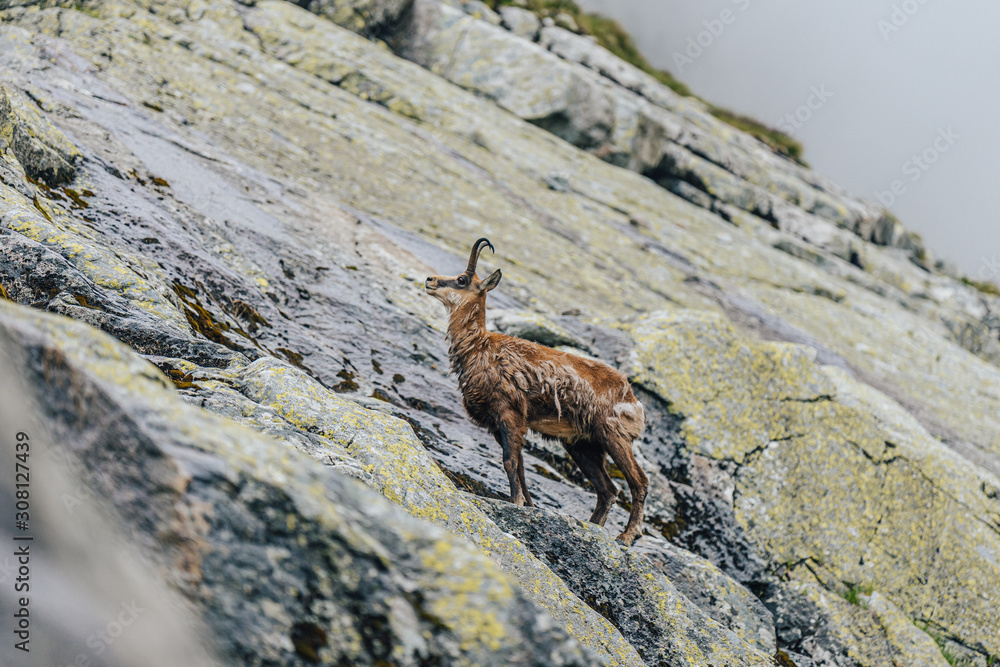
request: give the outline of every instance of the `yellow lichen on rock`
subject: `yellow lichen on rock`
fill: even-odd
[[[0,83],[0,153],[9,152],[21,163],[28,175],[38,178],[53,186],[70,181],[75,173],[74,164],[82,157],[79,151],[62,132],[53,126],[21,92]]]
[[[692,450],[714,458],[729,459],[742,463],[747,454],[762,448],[774,440],[786,439],[794,434],[800,404],[832,393],[832,385],[814,364],[815,352],[806,347],[777,343],[767,343],[739,337],[723,315],[712,312],[677,310],[656,313],[642,317],[624,327],[636,342],[636,351],[632,361],[631,376],[637,381],[652,388],[671,402],[675,410],[686,417],[684,425],[686,439]]]
[[[701,150],[669,153],[699,178],[708,208],[697,207],[640,175],[608,164],[510,113],[316,14],[332,17],[356,29],[369,19],[308,3],[310,11],[287,2],[207,3],[203,0],[125,0],[82,10],[64,7],[3,9],[2,45],[59,56],[30,75],[78,106],[74,115],[46,111],[84,147],[100,155],[100,136],[123,136],[108,118],[136,117],[154,133],[175,134],[195,158],[235,181],[256,170],[270,185],[249,196],[277,219],[288,246],[219,241],[206,223],[180,215],[181,229],[211,237],[196,257],[223,257],[224,265],[175,260],[167,275],[214,276],[220,289],[282,310],[268,316],[276,328],[260,337],[263,354],[301,322],[317,326],[283,354],[307,363],[322,382],[330,381],[348,337],[375,333],[368,324],[324,347],[321,339],[340,301],[329,294],[350,284],[333,263],[303,250],[351,247],[343,225],[305,229],[322,205],[356,213],[349,225],[434,247],[401,272],[375,276],[375,290],[361,290],[357,304],[392,303],[393,316],[444,326],[420,290],[422,262],[467,252],[468,239],[489,234],[506,277],[502,294],[555,318],[573,308],[576,325],[622,320],[636,344],[632,377],[671,403],[688,449],[734,471],[734,493],[722,496],[746,531],[775,561],[820,563],[828,592],[847,582],[871,582],[908,617],[931,621],[961,639],[1000,653],[995,643],[1000,483],[957,456],[872,389],[817,365],[812,349],[740,335],[721,313],[731,313],[736,326],[815,344],[822,358],[852,366],[905,403],[983,450],[997,449],[998,369],[955,343],[947,323],[961,308],[936,295],[944,279],[858,239],[845,198],[797,170],[773,169],[761,148],[686,100],[664,101],[672,126]],[[174,368],[195,376],[183,389],[230,417],[369,483],[409,512],[448,527],[487,553],[583,642],[624,665],[635,659],[628,646],[517,541],[499,532],[453,486],[403,422],[339,397],[288,364],[236,357],[226,369],[208,369],[173,359]],[[544,125],[546,113],[572,105],[590,107],[597,122],[619,113],[609,147],[624,151],[643,138],[635,101],[603,81],[587,99],[575,99],[574,85],[595,77],[535,44],[527,45],[458,11],[448,10],[434,70],[478,91],[492,84],[516,112]],[[152,245],[140,265],[138,240],[119,243],[106,224],[98,239],[76,215],[42,196],[33,203],[26,185],[0,202],[16,229],[73,261],[88,279],[195,337],[161,285]],[[739,208],[768,204],[767,192],[827,218],[800,234]],[[425,349],[395,353],[401,370],[415,366],[442,383],[444,353],[426,355],[426,330],[406,328]],[[118,89],[129,111],[93,111],[122,105],[92,97],[81,79]],[[537,85],[507,92],[491,75],[503,67]],[[491,620],[479,617],[466,629],[473,642],[492,642]],[[343,357],[367,370],[367,339]],[[182,204],[181,187],[172,179],[178,199],[165,198],[165,220]],[[360,261],[339,256],[339,263],[372,278]],[[0,143],[12,141],[14,124],[0,122]],[[303,266],[276,268],[277,258],[301,260]],[[55,147],[46,130],[28,137]],[[371,256],[355,237],[351,253]],[[677,308],[632,320],[636,313]],[[371,361],[385,352],[372,343]]]
[[[430,610],[440,621],[455,629],[466,649],[475,643],[494,651],[498,650],[505,637],[503,627],[488,607],[470,612],[468,595],[482,590],[482,582],[477,579],[478,572],[467,567],[451,543],[441,541],[433,551],[423,554],[423,563],[430,570],[437,573],[450,587],[451,595],[435,601]],[[490,602],[504,602],[512,596],[512,588],[498,584],[485,593]]]
[[[752,294],[771,314],[818,338],[866,375],[866,382],[891,388],[895,396],[937,430],[968,441],[995,457],[1000,455],[1000,396],[994,391],[968,391],[969,386],[1000,387],[1000,367],[985,362],[950,340],[947,328],[940,322],[879,298],[870,292],[851,287],[849,298],[842,303],[823,303],[804,295],[769,289],[753,289]]]
[[[201,484],[222,483],[204,505],[205,512],[237,489],[261,502],[267,493],[275,495],[286,513],[276,513],[276,530],[287,530],[287,538],[304,551],[296,556],[304,563],[322,563],[325,556],[344,559],[333,583],[327,567],[316,571],[316,590],[309,591],[314,600],[330,597],[333,589],[350,591],[362,598],[371,594],[379,568],[393,576],[408,598],[399,598],[388,612],[372,608],[371,614],[386,613],[399,642],[400,658],[408,661],[430,637],[413,637],[422,622],[437,632],[448,631],[459,646],[455,664],[480,664],[498,651],[519,652],[521,637],[540,638],[549,631],[509,577],[483,554],[436,525],[418,523],[356,482],[340,478],[293,449],[180,400],[171,385],[155,367],[115,339],[79,322],[0,301],[0,344],[35,348],[39,374],[71,373],[82,387],[98,381],[105,400],[118,407],[126,402],[133,408],[126,420],[138,420],[161,440],[154,444],[140,436],[141,446],[157,451],[141,474],[163,485],[157,495],[188,493],[196,476]],[[280,599],[251,599],[247,587],[241,591],[241,605],[260,604],[260,617],[275,620],[286,635],[302,608],[286,601],[300,599],[296,591],[283,590]],[[198,587],[219,585],[203,576],[211,550],[207,544],[231,537],[215,523],[219,517],[197,518],[199,545],[189,554],[198,564]],[[361,653],[361,639],[347,612],[337,609],[334,618],[348,627],[334,625],[323,630],[339,652]],[[268,547],[268,560],[288,558],[287,550]],[[364,515],[378,522],[367,530],[359,518],[359,505]],[[278,642],[279,651],[295,656],[289,642]],[[627,655],[623,661],[609,660],[609,664],[639,665]],[[242,537],[256,550],[252,530]],[[361,570],[352,563],[355,558],[368,560]],[[414,564],[402,565],[394,559],[411,559]],[[295,576],[278,569],[278,578]],[[217,594],[230,595],[233,591],[220,588]],[[184,534],[179,537],[189,541],[195,536]],[[172,533],[156,539],[178,537]]]
[[[173,325],[180,331],[190,331],[186,319],[171,302],[166,286],[161,277],[157,275],[158,269],[147,261],[132,256],[124,250],[116,252],[109,249],[88,230],[81,226],[76,219],[67,215],[41,215],[38,208],[17,191],[0,182],[0,224],[46,246],[50,247],[63,256],[98,286],[109,290],[127,299],[143,310]],[[147,276],[142,278],[137,269]]]
[[[949,663],[945,659],[935,641],[926,633],[915,626],[912,620],[905,615],[883,595],[876,591],[865,601],[867,609],[874,613],[885,630],[888,640],[896,652],[898,663],[907,665],[933,667],[946,667]]]
[[[895,403],[836,368],[825,370],[815,364],[812,349],[740,337],[720,315],[679,311],[646,315],[625,327],[636,342],[632,376],[670,402],[671,408],[685,417],[683,428],[688,447],[704,456],[737,462],[734,512],[751,537],[781,562],[820,562],[831,582],[870,582],[912,619],[935,622],[958,636],[974,638],[991,652],[1000,651],[1000,641],[992,630],[1000,595],[1000,502],[992,490],[998,488],[996,477],[964,460],[931,436]],[[968,593],[959,600],[951,592],[960,589]]]
[[[432,521],[464,537],[494,560],[500,568],[516,579],[536,602],[551,613],[554,619],[583,644],[603,657],[609,664],[630,665],[641,659],[615,629],[568,590],[565,583],[551,572],[520,543],[498,529],[474,504],[463,498],[422,447],[408,424],[401,420],[363,407],[339,397],[298,369],[271,357],[263,357],[240,371],[239,389],[251,400],[275,410],[290,423],[303,430],[318,434],[343,447],[371,478],[373,486],[387,498],[403,507],[414,516]],[[492,627],[484,616],[468,630],[472,635]]]

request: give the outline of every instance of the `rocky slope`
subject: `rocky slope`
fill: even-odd
[[[132,0],[60,5],[0,1],[0,335],[60,459],[78,460],[76,471],[197,621],[206,649],[224,664],[315,664],[895,665],[990,664],[1000,652],[1000,300],[948,275],[896,220],[738,132],[581,37],[510,8],[428,0],[289,3]],[[650,420],[637,454],[652,479],[645,538],[625,552],[610,541],[627,514],[617,507],[605,532],[583,523],[595,499],[561,449],[535,439],[525,459],[537,511],[506,505],[507,484],[493,439],[467,422],[447,365],[443,311],[420,289],[425,275],[459,270],[470,241],[485,234],[499,250],[483,264],[504,268],[505,282],[491,295],[492,327],[601,358],[630,373]]]

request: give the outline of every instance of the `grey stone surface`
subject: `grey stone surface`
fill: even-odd
[[[300,4],[311,12],[325,17],[335,23],[367,37],[378,37],[393,30],[398,22],[412,4],[412,0],[304,0]]]
[[[495,500],[480,499],[476,502],[501,528],[519,538],[546,564],[561,575],[584,600],[618,628],[648,664],[693,666],[706,664],[773,665],[772,656],[752,648],[706,615],[680,593],[666,576],[639,552],[622,548],[602,529],[565,516],[536,509],[518,507]]]
[[[731,630],[748,643],[769,655],[774,655],[777,649],[773,618],[771,614],[759,599],[708,561],[663,539],[648,537],[636,545],[634,551],[645,556],[653,565],[665,575],[678,591],[715,621]]]
[[[815,231],[825,223],[868,241],[900,247],[922,266],[931,266],[927,248],[911,233],[895,228],[883,211],[784,159],[709,114],[702,103],[681,97],[650,75],[621,60],[588,37],[554,23],[541,29],[535,45],[513,39],[484,22],[456,19],[449,8],[433,0],[417,0],[414,18],[397,42],[398,52],[461,86],[488,95],[510,111],[611,162],[647,175],[674,192],[677,180],[694,184],[697,191],[677,191],[695,204],[711,208],[713,199],[738,207],[812,243],[826,247],[826,240],[817,236],[836,236],[836,230]],[[522,33],[510,27],[516,22],[534,36],[526,10],[511,7],[508,29],[522,37]],[[833,252],[849,261],[851,247]],[[538,52],[543,48],[558,58],[547,58]]]
[[[508,5],[500,8],[499,12],[502,19],[502,26],[519,37],[532,41],[537,41],[541,25],[540,20],[536,14],[524,8]]]
[[[565,346],[589,352],[589,346],[578,337],[564,327],[540,314],[523,311],[516,311],[501,309],[492,309],[489,314],[488,324],[492,329],[508,335],[529,340],[551,347]]]
[[[22,362],[23,380],[33,390],[39,417],[49,428],[59,455],[74,458],[82,469],[82,480],[118,521],[125,535],[152,557],[163,577],[200,611],[213,650],[228,663],[286,665],[309,663],[366,665],[435,663],[440,664],[599,665],[550,621],[487,557],[445,530],[414,519],[367,488],[269,438],[185,404],[157,369],[115,340],[83,324],[0,301],[0,336],[6,352]]]
[[[605,664],[643,663],[622,632],[586,602],[601,595],[602,578],[577,595],[573,573],[558,574],[478,510],[458,489],[503,501],[508,486],[494,440],[468,422],[448,367],[444,312],[420,288],[425,275],[462,269],[471,239],[487,235],[498,249],[482,266],[504,269],[504,284],[490,295],[491,309],[537,313],[568,342],[630,374],[650,424],[636,450],[652,481],[646,532],[695,553],[739,585],[727,605],[671,592],[697,628],[717,613],[726,647],[749,652],[763,617],[750,592],[778,618],[777,646],[820,663],[827,656],[885,656],[921,645],[895,621],[919,621],[984,659],[997,653],[997,589],[1000,372],[990,356],[1000,320],[1000,300],[935,268],[912,236],[891,246],[868,242],[880,214],[820,176],[777,158],[754,140],[719,123],[701,108],[638,77],[632,91],[598,66],[593,45],[550,28],[551,51],[469,14],[421,1],[366,39],[289,2],[152,2],[2,10],[0,78],[12,106],[0,122],[0,296],[100,328],[151,360],[187,403],[258,432],[252,454],[293,467],[289,479],[302,481],[342,473],[358,478],[405,511],[451,532],[494,565],[498,576]],[[534,440],[525,455],[529,487],[541,508],[581,519],[590,515],[594,494],[560,450]],[[792,575],[825,595],[841,595],[846,585],[872,585],[900,614],[866,617],[864,636],[832,631],[841,605],[770,604],[770,593]],[[13,147],[17,126],[74,167],[69,182],[28,179],[53,153]],[[252,605],[234,642],[248,647],[260,639],[253,628],[285,627]],[[396,56],[380,40],[429,55],[426,68]],[[597,572],[610,552],[599,550],[578,567]],[[513,636],[532,636],[538,626],[511,621]],[[607,528],[620,528],[626,509],[618,505]],[[283,545],[301,560],[312,558],[308,547]],[[100,379],[130,389],[130,375]],[[578,523],[579,539],[601,536]]]

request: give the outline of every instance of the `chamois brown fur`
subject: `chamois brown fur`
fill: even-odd
[[[604,363],[566,353],[524,340],[485,330],[486,293],[496,287],[502,277],[499,269],[483,281],[474,273],[482,247],[494,248],[487,239],[480,239],[474,244],[466,272],[455,277],[432,276],[426,279],[426,290],[449,308],[449,354],[453,371],[457,374],[464,405],[472,421],[490,431],[503,449],[504,468],[510,483],[512,503],[533,506],[525,481],[522,448],[527,429],[559,440],[597,491],[597,505],[589,521],[604,526],[618,490],[606,469],[605,455],[611,456],[629,484],[632,502],[629,520],[618,540],[630,546],[640,534],[648,480],[632,453],[632,442],[641,435],[645,424],[644,412],[624,375]]]

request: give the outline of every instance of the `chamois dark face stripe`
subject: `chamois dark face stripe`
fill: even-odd
[[[449,357],[459,381],[464,406],[472,421],[493,433],[503,451],[503,464],[510,483],[511,499],[515,504],[533,506],[526,484],[521,453],[525,434],[529,429],[560,440],[597,490],[598,502],[590,521],[603,525],[619,491],[606,471],[605,457],[610,455],[625,477],[633,497],[628,523],[618,539],[629,546],[641,533],[648,479],[633,456],[632,443],[644,430],[645,417],[641,404],[636,400],[626,377],[606,364],[486,330],[485,319],[487,293],[498,286],[502,275],[499,270],[483,282],[474,274],[482,248],[494,246],[484,237],[474,243],[466,272],[456,277],[432,276],[427,279],[427,291],[449,308]]]
[[[466,274],[462,274],[455,277],[433,276],[427,278],[425,285],[428,289],[433,290],[448,288],[458,290],[463,290],[468,289],[475,284],[475,280],[470,280]]]

